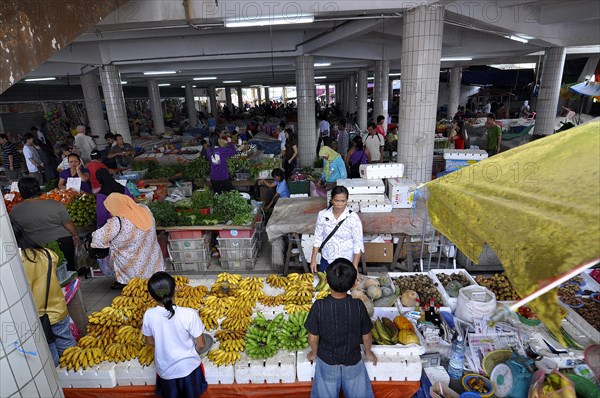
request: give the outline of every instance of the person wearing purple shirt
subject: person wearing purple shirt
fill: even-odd
[[[210,164],[210,178],[213,191],[218,194],[228,191],[234,190],[227,165],[227,158],[234,156],[236,152],[236,149],[229,137],[222,136],[218,141],[218,146],[206,149],[205,155]]]
[[[72,153],[68,155],[68,159],[69,167],[62,171],[59,175],[58,189],[66,189],[67,182],[69,178],[80,178],[81,180],[80,191],[83,192],[92,193],[91,186],[89,180],[89,171],[83,166],[80,157],[76,154]]]
[[[353,140],[353,146],[348,152],[346,158],[346,163],[348,167],[349,171],[349,178],[360,178],[359,169],[361,164],[366,164],[370,161],[370,157],[368,152],[365,148],[361,137],[356,135]]]
[[[106,208],[104,202],[109,195],[114,192],[121,193],[133,198],[129,190],[115,180],[107,169],[102,168],[96,171],[96,178],[101,185],[100,191],[99,191],[96,196],[97,229],[102,228],[106,223],[108,219],[112,217],[112,216]]]

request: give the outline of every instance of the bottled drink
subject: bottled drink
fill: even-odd
[[[435,326],[440,327],[441,323],[440,304],[436,304],[435,310],[434,317],[432,320],[432,322]]]
[[[459,335],[453,342],[450,354],[450,359],[448,368],[448,372],[451,379],[458,379],[462,378],[463,372],[463,368],[465,353],[465,347],[462,336]]]
[[[435,317],[435,300],[432,298],[430,298],[429,309],[429,322],[433,322],[433,321]]]
[[[424,308],[424,321],[429,322],[431,321],[430,314],[430,309],[429,304],[426,304]]]

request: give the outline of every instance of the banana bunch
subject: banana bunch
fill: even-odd
[[[204,303],[204,308],[209,308],[215,310],[217,314],[217,318],[221,318],[225,316],[226,311],[233,306],[237,305],[235,297],[219,297],[212,295],[210,295],[205,298]]]
[[[373,326],[372,332],[373,340],[377,343],[383,345],[394,345],[398,343],[398,329],[390,319],[386,318],[379,318],[373,322],[374,328]]]
[[[218,330],[215,334],[215,339],[220,342],[223,342],[229,340],[244,339],[245,337],[245,331],[240,331],[222,330]]]
[[[312,301],[311,303],[303,304],[287,304],[284,306],[284,310],[289,314],[294,314],[300,312],[308,312],[312,306]]]
[[[93,312],[88,318],[88,322],[91,324],[95,324],[109,326],[120,326],[126,322],[127,318],[132,316],[132,311],[127,308],[114,308],[109,306],[105,307],[100,311]]]
[[[250,317],[238,318],[230,318],[228,317],[223,320],[220,325],[221,329],[233,331],[241,331],[246,330],[248,326],[252,323],[252,319]]]
[[[301,274],[295,273],[292,273],[288,274],[287,279],[291,282],[308,282],[312,284],[314,280],[314,275],[310,273],[305,273]]]
[[[281,294],[276,296],[271,296],[265,295],[259,298],[258,301],[265,306],[272,307],[278,306],[284,304],[285,298],[285,294]]]
[[[250,301],[253,305],[254,303],[265,295],[262,290],[262,285],[261,283],[261,287],[256,289],[242,289],[238,288],[236,291],[236,297],[241,300],[248,301]]]
[[[317,272],[317,276],[319,280],[318,285],[317,283],[316,290],[317,292],[328,291],[330,290],[330,288],[327,281],[327,277],[325,272]]]
[[[225,272],[218,274],[217,278],[216,283],[225,282],[229,283],[231,285],[237,285],[242,279],[241,275],[237,274],[232,274]]]
[[[115,338],[115,342],[122,344],[132,342],[143,342],[143,335],[140,329],[137,329],[131,326],[128,325],[120,327]]]
[[[132,297],[137,297],[141,298],[146,301],[152,300],[152,299],[148,292],[147,287],[147,280],[138,278],[132,278],[129,282],[123,289],[121,293],[123,296]]]
[[[176,288],[175,295],[176,298],[185,298],[196,299],[200,301],[205,297],[208,292],[208,287],[201,285],[194,287],[187,285],[185,285],[178,288]]]
[[[238,288],[244,290],[262,290],[263,286],[264,278],[260,277],[246,277],[241,280],[237,285]]]
[[[279,343],[275,333],[260,328],[252,325],[247,331],[246,336],[246,352],[252,359],[265,359],[273,356],[279,351]]]
[[[84,336],[80,338],[77,345],[81,348],[100,348],[102,349],[114,341],[112,340],[114,339],[105,337],[101,338],[97,338],[92,336],[88,334],[88,335]]]
[[[284,299],[286,304],[297,304],[299,305],[312,303],[312,300],[315,290],[311,283],[305,282],[294,282],[296,283],[291,283],[286,287],[285,292]]]
[[[108,360],[116,363],[126,361],[134,358],[140,356],[140,351],[143,346],[141,342],[135,342],[131,341],[123,344],[119,343],[115,343],[111,344],[105,348],[104,352]]]
[[[174,300],[174,304],[180,307],[186,307],[198,310],[202,305],[202,300],[194,297],[195,298],[185,297],[176,297]]]
[[[322,290],[317,293],[316,298],[317,300],[322,299],[330,295],[331,293],[331,291],[329,290]]]
[[[236,351],[226,351],[219,349],[214,349],[209,351],[207,355],[208,359],[216,365],[219,366],[229,365],[233,365],[241,357],[240,352]]]
[[[239,352],[244,351],[245,345],[245,339],[243,338],[239,338],[241,339],[237,339],[225,340],[220,343],[220,348],[221,350],[229,352],[234,351]]]
[[[226,316],[230,318],[242,318],[249,317],[254,313],[253,308],[253,306],[243,305],[247,303],[244,303],[237,306],[229,308],[225,313],[225,317]]]
[[[180,275],[176,275],[173,277],[175,280],[176,288],[179,287],[181,287],[189,284],[189,278]]]
[[[102,348],[93,347],[91,348],[82,348],[77,346],[73,346],[66,349],[59,360],[60,367],[70,370],[72,369],[77,372],[80,369],[86,369],[102,362],[105,358]]]
[[[114,308],[132,308],[141,307],[146,305],[145,301],[139,297],[116,296],[113,300],[111,306]]]
[[[218,315],[217,311],[211,308],[207,307],[202,307],[199,311],[199,315],[201,319],[203,324],[207,330],[214,330],[218,328]]]
[[[110,326],[98,324],[88,324],[86,331],[89,336],[98,338],[102,337],[111,340],[116,336],[119,326]]]
[[[271,274],[267,277],[266,281],[268,285],[274,288],[285,288],[288,284],[291,281],[286,277],[280,276],[275,274]]]
[[[154,361],[154,346],[145,345],[145,346],[141,348],[139,352],[138,359],[141,365],[148,366]]]
[[[304,326],[308,313],[306,312],[297,312],[289,315],[289,319],[283,323],[281,330],[277,335],[280,343],[280,347],[290,351],[296,351],[305,348],[309,345],[308,338],[308,333]]]

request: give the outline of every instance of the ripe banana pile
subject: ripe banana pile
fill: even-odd
[[[139,278],[132,278],[128,283],[123,289],[121,293],[123,296],[132,297],[138,297],[143,299],[146,301],[151,301],[152,299],[148,292],[147,287],[147,280]]]
[[[121,327],[118,331],[115,337],[115,342],[123,344],[131,342],[136,343],[143,343],[144,341],[143,335],[140,329],[137,329],[131,326],[127,325]]]
[[[99,348],[103,349],[107,346],[113,342],[113,338],[109,337],[103,337],[97,338],[92,336],[88,334],[88,335],[81,337],[77,344],[81,348]]]
[[[268,285],[274,288],[285,288],[288,284],[290,281],[287,277],[281,276],[275,274],[271,274],[267,277],[266,281]]]
[[[141,365],[148,366],[154,361],[154,346],[149,346],[147,345],[140,349],[138,359]]]
[[[246,351],[249,356],[254,359],[265,359],[273,356],[279,351],[279,342],[277,336],[285,321],[283,315],[284,314],[279,314],[271,321],[267,320],[262,313],[259,312],[253,322],[251,327],[249,327],[246,333]]]
[[[216,365],[220,366],[232,365],[241,358],[240,352],[236,351],[225,351],[219,348],[208,351],[207,358]]]
[[[111,343],[117,333],[119,326],[109,326],[98,324],[93,324],[89,323],[86,330],[87,331],[87,335],[96,338],[109,339]]]
[[[232,318],[242,318],[249,317],[254,313],[253,306],[243,305],[244,304],[241,305],[232,307],[228,309],[225,313],[226,316]]]
[[[73,346],[66,349],[59,360],[59,366],[68,370],[73,370],[77,372],[80,369],[86,369],[104,361],[105,357],[102,349],[94,347],[88,348],[82,348],[77,346]]]
[[[221,323],[221,328],[225,330],[236,331],[245,331],[252,322],[252,320],[250,317],[236,318],[228,318],[230,317],[224,319]]]
[[[186,298],[175,297],[174,302],[175,305],[181,307],[186,307],[198,310],[202,305],[202,299],[184,297]]]
[[[212,295],[208,295],[204,300],[204,305],[203,309],[205,308],[209,308],[217,312],[217,318],[221,318],[224,317],[227,310],[238,304],[235,298],[227,296],[228,297],[219,297]]]
[[[127,318],[131,316],[132,314],[129,308],[124,307],[122,308],[115,308],[108,306],[110,307],[104,307],[101,311],[93,312],[88,318],[88,322],[91,324],[101,325],[106,327],[115,326],[119,327],[126,322]]]
[[[214,330],[218,328],[218,312],[214,309],[209,307],[203,306],[199,311],[199,315],[201,319],[203,324],[207,330]]]
[[[303,276],[308,275],[312,276],[312,274],[296,274],[294,275],[299,275],[292,280],[285,289],[284,299],[285,305],[284,307],[288,314],[305,311],[309,311],[312,305],[312,300],[315,290],[311,280]],[[291,273],[289,277],[293,275]]]
[[[224,330],[220,330],[215,333],[215,337],[217,341],[222,342],[229,340],[245,339],[245,331],[234,331]]]
[[[308,347],[309,344],[308,339],[308,333],[304,326],[308,313],[306,312],[297,312],[299,313],[290,314],[288,320],[284,321],[281,329],[278,334],[278,336],[280,347],[290,351],[296,351]]]
[[[280,294],[276,296],[271,296],[265,295],[259,298],[258,301],[259,302],[265,306],[270,307],[274,307],[276,306],[283,305],[285,301],[285,294]]]
[[[126,343],[113,343],[108,346],[104,349],[105,356],[107,357],[107,360],[115,362],[115,363],[122,362],[138,357],[141,349],[143,347],[143,343],[139,341],[131,341]]]
[[[216,283],[225,282],[229,283],[231,285],[237,285],[242,279],[241,275],[237,274],[232,274],[225,272],[224,273],[220,273],[217,277]]]
[[[173,277],[175,281],[176,287],[181,287],[185,286],[189,284],[189,278],[179,275],[177,275]],[[148,282],[146,281],[145,281],[146,283]]]
[[[314,280],[314,275],[310,273],[305,273],[301,274],[295,273],[289,273],[287,277],[288,280],[293,283],[296,282],[308,282],[312,284]]]

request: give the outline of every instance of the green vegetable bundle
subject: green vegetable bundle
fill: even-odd
[[[249,223],[252,219],[252,208],[244,198],[240,196],[239,192],[235,191],[230,191],[215,196],[213,206],[213,212],[219,219],[225,223],[232,221],[234,225],[243,225]]]
[[[210,165],[207,159],[200,157],[196,159],[185,164],[185,167],[183,171],[183,176],[185,180],[190,181],[204,181],[208,178],[210,171]]]
[[[155,201],[150,204],[149,207],[153,214],[157,226],[165,227],[177,225],[179,216],[174,205],[172,203],[164,201]]]
[[[212,206],[213,199],[214,195],[210,189],[206,189],[204,190],[199,190],[192,193],[191,199],[193,208],[198,209],[208,208]]]
[[[51,250],[58,255],[58,267],[62,264],[65,259],[64,254],[60,248],[57,241],[53,241],[46,244],[46,248]]]

